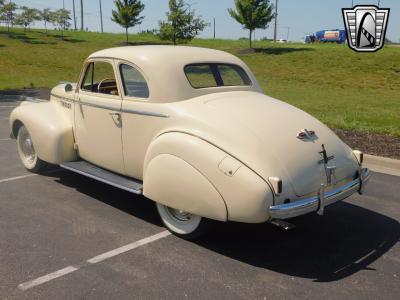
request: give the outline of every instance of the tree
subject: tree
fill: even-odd
[[[140,15],[144,9],[145,5],[139,0],[115,0],[114,3],[116,6],[117,10],[112,10],[112,16],[111,20],[116,23],[125,28],[126,38],[126,42],[128,45],[128,29],[137,25],[141,24],[144,17]]]
[[[195,37],[202,31],[203,31],[208,24],[199,17],[195,17],[195,11],[187,8],[183,0],[169,0],[169,12],[167,12],[167,21],[159,21],[160,30],[159,37],[163,40],[168,40],[172,41],[175,46],[178,43],[186,43],[190,41]]]
[[[65,30],[71,26],[71,23],[69,22],[71,19],[70,15],[70,11],[65,9],[59,9],[58,11],[52,12],[50,18],[54,25],[55,26],[61,31],[61,36],[63,40],[64,38],[64,30]]]
[[[5,21],[5,19],[3,13],[4,4],[4,0],[0,0],[0,23]]]
[[[46,32],[47,34],[47,23],[51,23],[52,21],[52,17],[53,15],[50,9],[48,8],[47,8],[42,11],[40,11],[40,14],[41,18],[44,22]]]
[[[37,9],[26,7],[28,6],[22,6],[21,9],[22,10],[21,14],[16,17],[15,19],[15,23],[24,27],[24,31],[28,28],[30,28],[30,25],[37,21],[41,20],[40,13]]]
[[[243,28],[249,30],[249,40],[250,48],[252,48],[252,34],[254,30],[258,28],[262,29],[266,29],[269,23],[273,20],[275,16],[273,12],[273,6],[269,0],[235,0],[235,6],[236,10],[232,9],[228,9],[230,16],[235,19],[238,23],[242,24]]]
[[[0,3],[0,19],[5,21],[7,24],[7,28],[9,32],[10,28],[10,24],[12,26],[16,17],[15,12],[17,9],[17,5],[13,2],[4,3],[4,0],[2,0]]]

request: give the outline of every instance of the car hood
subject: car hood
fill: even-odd
[[[298,197],[317,191],[322,183],[326,185],[327,181],[324,164],[320,162],[323,158],[320,152],[323,144],[329,156],[335,156],[328,164],[337,166],[334,181],[339,181],[354,176],[357,169],[357,163],[351,149],[345,144],[326,126],[310,115],[286,103],[256,92],[229,92],[205,96],[181,103],[176,109],[178,114],[191,124],[184,131],[191,127],[190,133],[200,137],[219,147],[249,167],[266,181],[271,177],[278,177],[283,180],[284,188],[290,188]],[[300,140],[297,136],[304,129],[315,131],[315,137],[311,140]]]

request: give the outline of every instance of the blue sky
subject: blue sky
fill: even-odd
[[[286,38],[289,32],[289,40],[298,41],[308,34],[323,29],[335,29],[344,27],[340,8],[351,7],[351,0],[279,0],[279,17],[278,38]],[[217,30],[217,38],[236,38],[247,36],[247,32],[228,15],[227,8],[233,7],[234,0],[186,0],[187,4],[192,4],[192,8],[208,22],[212,23],[214,17],[216,18]],[[144,13],[145,18],[142,24],[129,31],[136,32],[141,30],[157,28],[159,19],[165,19],[165,14],[168,8],[168,0],[141,0],[146,6]],[[389,22],[387,37],[394,41],[400,42],[400,0],[381,0],[381,7],[391,7],[391,14]],[[91,31],[100,31],[100,26],[98,4],[99,0],[84,0],[85,24]],[[103,8],[104,27],[106,32],[123,32],[122,28],[110,21],[111,12],[114,7],[113,0],[102,0]],[[54,9],[62,7],[63,0],[12,0],[19,5],[27,5],[41,9],[48,7]],[[266,36],[271,37],[273,33],[272,23],[267,30],[260,30],[256,32],[256,39]],[[354,4],[377,4],[378,0],[354,0]],[[200,35],[204,37],[212,37],[213,31],[210,26]],[[79,0],[75,0],[76,10],[79,24],[80,9]],[[64,0],[67,9],[72,10],[72,0]],[[37,22],[36,27],[41,25]]]

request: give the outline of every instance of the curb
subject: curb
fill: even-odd
[[[364,165],[370,169],[372,171],[376,172],[383,173],[395,176],[400,176],[400,160],[393,159],[364,154]]]
[[[22,101],[23,97],[24,96],[18,95],[6,95],[0,94],[0,101]]]
[[[29,99],[33,99],[36,97],[32,97],[25,95],[6,95],[0,94],[0,102],[4,101],[5,102],[25,101]]]

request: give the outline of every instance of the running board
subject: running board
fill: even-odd
[[[60,167],[85,176],[99,181],[121,189],[135,194],[142,194],[143,185],[141,181],[136,180],[122,176],[112,172],[108,171],[83,160],[78,161],[70,162],[61,164]]]

